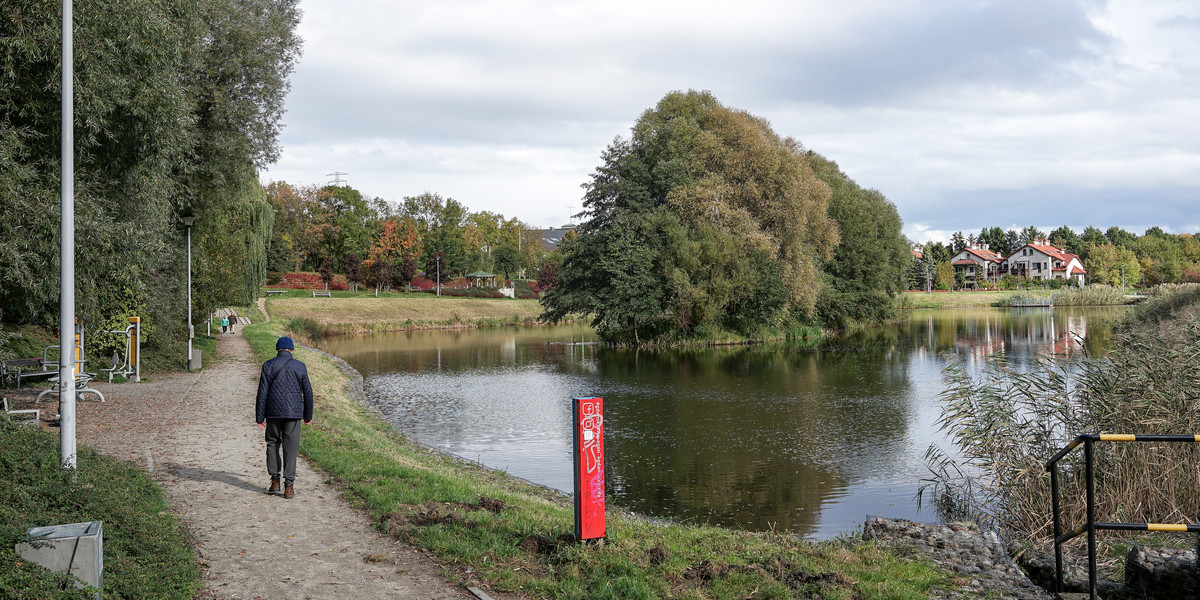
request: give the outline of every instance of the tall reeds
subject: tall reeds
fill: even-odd
[[[930,471],[921,496],[952,516],[973,518],[999,527],[1012,537],[1045,542],[1050,536],[1052,524],[1049,477],[1044,465],[1053,454],[1080,433],[1153,433],[1200,434],[1200,287],[1146,302],[1115,330],[1112,351],[1105,357],[1069,363],[1043,357],[1033,369],[1019,371],[1000,358],[987,365],[974,377],[955,364],[944,372],[948,384],[940,423],[955,444],[953,450],[931,447],[926,455]],[[1200,504],[1200,449],[1194,444],[1097,443],[1095,464],[1098,519],[1109,521],[1175,523],[1194,523]],[[1060,463],[1064,524],[1069,528],[1084,522],[1083,455],[1077,451]]]
[[[1066,288],[1052,295],[1054,306],[1090,306],[1119,305],[1128,303],[1125,293],[1122,289],[1104,285],[1091,285],[1086,287],[1074,288]]]

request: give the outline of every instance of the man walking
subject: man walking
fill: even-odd
[[[256,423],[265,433],[267,456],[266,462],[271,481],[267,494],[277,494],[280,490],[280,479],[282,475],[284,499],[291,499],[294,495],[293,488],[302,418],[305,425],[311,424],[313,409],[313,395],[305,364],[293,358],[294,345],[292,340],[287,336],[279,338],[276,345],[277,356],[265,362],[261,371],[256,402]]]

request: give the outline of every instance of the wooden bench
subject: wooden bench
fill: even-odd
[[[317,296],[326,297],[331,297],[331,292],[329,291],[314,290],[312,293],[313,297],[319,297]]]
[[[280,295],[284,294],[288,291],[286,290],[268,290],[266,291],[269,296],[272,295]]]
[[[21,379],[28,377],[43,377],[52,376],[57,374],[57,370],[48,370],[48,363],[42,358],[31,358],[27,359],[13,359],[0,363],[0,381],[4,381],[11,375],[16,382],[16,388],[20,390]],[[25,371],[33,366],[37,369],[32,371]]]

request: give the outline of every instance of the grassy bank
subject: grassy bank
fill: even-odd
[[[92,595],[74,588],[68,576],[50,572],[17,556],[14,547],[31,527],[103,520],[104,568],[103,598],[191,598],[199,586],[199,570],[181,525],[169,511],[161,490],[144,472],[79,446],[76,481],[61,467],[57,432],[47,432],[25,425],[12,424],[0,417],[0,523],[0,597],[28,599],[89,599]]]
[[[411,294],[377,298],[369,297],[336,297],[329,298],[295,297],[267,299],[267,303],[272,316],[297,321],[295,326],[310,336],[369,333],[410,329],[453,327],[495,326],[505,324],[535,324],[542,310],[537,300],[435,297],[427,294]]]
[[[908,291],[902,294],[901,307],[907,309],[941,309],[991,307],[1014,295],[1023,293],[1028,295],[1029,292],[1009,291],[988,291],[974,292],[970,291],[942,292],[933,292],[929,293]]]
[[[451,578],[543,598],[578,599],[605,598],[628,600],[643,598],[821,598],[912,599],[928,597],[932,590],[949,588],[953,578],[924,563],[907,562],[870,544],[845,541],[808,543],[784,534],[746,532],[692,525],[665,525],[610,511],[607,538],[602,544],[577,544],[563,538],[573,530],[573,516],[568,502],[558,494],[420,447],[402,436],[355,398],[357,382],[350,382],[326,356],[301,347],[296,356],[308,364],[317,399],[314,425],[305,430],[300,450],[339,485],[354,504],[367,510],[383,530],[434,552],[449,568]],[[245,333],[261,360],[273,355],[276,336],[288,330],[289,320],[273,312],[271,323],[248,327]]]

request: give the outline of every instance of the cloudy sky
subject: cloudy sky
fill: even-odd
[[[298,184],[325,184],[334,172],[366,195],[394,201],[428,191],[455,198],[474,211],[489,210],[538,226],[558,226],[581,209],[581,185],[598,164],[601,151],[617,136],[626,136],[639,115],[671,90],[709,90],[724,104],[767,118],[777,131],[838,162],[860,185],[879,189],[895,203],[914,241],[945,240],[952,231],[976,232],[982,227],[1120,226],[1140,234],[1154,224],[1179,234],[1200,229],[1200,2],[1160,0],[1069,1],[1049,0],[845,0],[637,1],[514,0],[490,1],[302,0],[304,53],[292,78],[281,160],[261,177]]]

